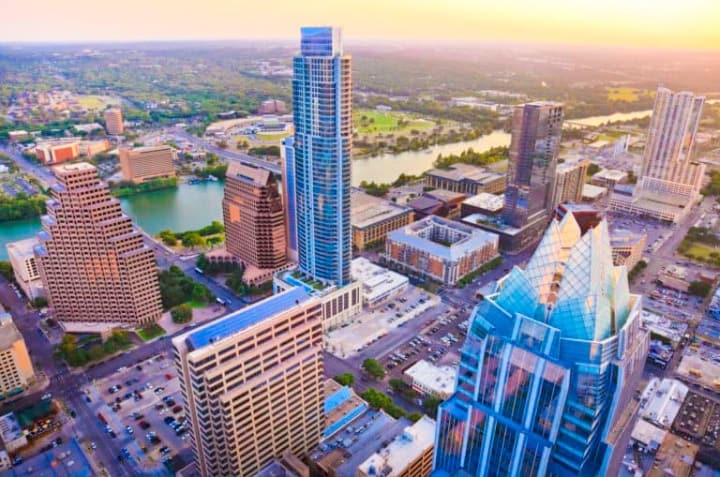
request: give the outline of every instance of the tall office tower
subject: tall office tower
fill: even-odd
[[[107,133],[111,135],[119,135],[123,134],[124,130],[123,119],[122,112],[120,108],[110,108],[104,111],[104,117],[106,128]]]
[[[141,183],[155,179],[175,177],[175,169],[173,163],[175,154],[172,148],[166,145],[142,147],[130,149],[120,149],[119,154],[119,159],[123,181],[136,183]]]
[[[554,184],[553,195],[553,210],[560,204],[568,202],[580,203],[582,200],[582,193],[590,161],[586,159],[580,159],[576,160],[569,160],[557,165]]]
[[[322,315],[321,302],[310,297],[303,288],[297,287],[275,295],[173,339],[174,355],[187,415],[192,428],[192,448],[198,470],[203,477],[227,476],[250,476],[288,450],[299,457],[306,454],[318,444],[324,428],[324,402],[322,340]]]
[[[497,292],[487,296],[474,311],[471,328],[461,353],[456,390],[453,396],[442,404],[438,413],[434,475],[481,475],[487,477],[528,476],[581,477],[617,475],[637,411],[633,399],[641,379],[649,344],[647,333],[641,329],[641,296],[630,294],[625,266],[614,267],[606,221],[582,235],[572,214],[566,214],[562,222],[552,221],[525,270],[516,267],[499,282]]]
[[[144,244],[142,234],[134,227],[130,218],[122,212],[119,202],[111,196],[108,187],[99,179],[95,166],[85,163],[59,165],[54,170],[57,181],[51,188],[51,199],[47,203],[47,215],[42,218],[43,231],[38,234],[40,244],[34,248],[39,262],[42,280],[50,303],[60,321],[119,323],[123,325],[137,326],[155,322],[163,314],[154,253]]]
[[[546,220],[552,207],[552,190],[560,145],[563,116],[563,107],[561,103],[549,102],[534,102],[516,106],[513,111],[512,132],[508,170],[508,183],[506,188],[503,215],[504,220],[513,227],[522,228],[540,218]]]
[[[0,361],[2,365],[0,369],[0,393],[5,397],[18,394],[36,382],[36,379],[31,360],[23,337],[13,321],[10,314],[5,311],[0,304]]]
[[[287,250],[286,254],[289,260],[296,262],[298,261],[297,244],[297,225],[296,212],[297,212],[295,184],[294,140],[293,137],[288,137],[283,140],[282,152],[283,152],[281,173],[283,190],[283,202],[285,214],[285,219]]]
[[[275,177],[270,171],[246,165],[231,163],[227,172],[222,203],[226,240],[226,248],[229,253],[239,258],[245,263],[261,269],[276,269],[286,264],[286,247],[284,215],[282,200]]]
[[[342,53],[341,29],[328,27],[307,27],[301,29],[301,53],[293,60],[293,110],[295,130],[292,156],[294,177],[287,178],[294,182],[289,189],[295,189],[297,242],[300,270],[319,280],[341,286],[350,282],[351,242],[350,203],[352,129],[351,57]]]

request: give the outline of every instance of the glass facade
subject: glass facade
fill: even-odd
[[[536,252],[524,270],[515,267],[499,284],[497,293],[489,296],[475,308],[467,339],[462,349],[455,395],[439,406],[434,475],[513,476],[584,476],[613,475],[614,466],[620,464],[627,441],[616,437],[628,425],[621,415],[638,386],[648,349],[648,337],[640,328],[640,297],[628,293],[625,267],[613,267],[606,223],[602,223],[582,236],[572,214],[567,214],[562,223],[552,222]]]
[[[341,286],[350,282],[351,240],[350,211],[351,157],[352,135],[351,56],[343,55],[340,30],[328,27],[302,28],[301,54],[293,60],[293,107],[295,131],[291,155],[292,165],[289,169],[295,176],[286,178],[293,182],[285,188],[295,191],[295,210],[291,213],[295,221],[297,249],[300,270],[316,279]]]

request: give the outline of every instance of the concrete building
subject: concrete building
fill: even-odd
[[[462,475],[590,477],[618,475],[637,413],[634,396],[641,381],[649,345],[648,335],[640,327],[641,296],[630,294],[625,267],[613,265],[607,224],[603,222],[583,235],[572,214],[567,214],[562,222],[552,221],[525,269],[516,267],[500,282],[496,293],[488,295],[474,310],[466,341],[461,351],[456,392],[439,407],[434,466],[434,475]]]
[[[628,177],[627,172],[613,169],[603,169],[592,176],[590,180],[591,184],[602,187],[604,187],[609,190],[613,190],[616,185],[619,184],[627,183]]]
[[[483,192],[477,195],[468,198],[463,201],[461,205],[461,217],[465,217],[469,215],[480,213],[481,214],[497,214],[502,211],[504,204],[504,197],[501,195],[496,195]]]
[[[14,453],[18,450],[28,445],[28,441],[27,437],[20,426],[16,416],[13,412],[11,412],[4,415],[0,416],[0,441],[2,441],[2,446],[7,452]]]
[[[51,188],[51,198],[47,203],[47,215],[42,218],[43,229],[38,235],[39,243],[35,248],[35,255],[40,265],[40,272],[47,296],[58,320],[70,322],[109,323],[134,327],[155,322],[163,314],[154,253],[144,242],[142,234],[135,228],[130,217],[122,212],[119,201],[111,196],[107,185],[100,180],[94,166],[84,163],[59,165],[54,170],[57,181]]]
[[[303,27],[301,31],[301,52],[293,60],[293,114],[295,130],[291,150],[286,152],[286,162],[291,159],[293,164],[285,166],[286,189],[292,192],[295,210],[290,213],[294,218],[289,234],[297,237],[298,264],[301,271],[318,280],[337,285],[344,285],[350,282],[350,264],[352,257],[351,200],[352,100],[351,57],[343,53],[342,34],[340,28],[324,27]]]
[[[390,298],[406,291],[409,285],[409,280],[406,276],[396,273],[374,264],[364,257],[354,258],[351,265],[352,279],[362,284],[362,293],[363,303],[367,306],[372,307],[376,306]]]
[[[437,366],[425,360],[421,359],[403,373],[411,380],[413,389],[422,394],[428,396],[433,396],[443,400],[448,399],[455,392],[455,388],[457,377],[457,367],[450,366],[446,365],[442,366]]]
[[[80,153],[79,144],[75,139],[46,141],[35,146],[35,153],[39,161],[46,165],[56,165],[79,158]]]
[[[258,114],[262,115],[271,114],[284,114],[287,112],[287,108],[285,102],[280,100],[274,99],[263,100],[258,110]]]
[[[192,429],[191,446],[199,473],[204,477],[231,475],[241,477],[253,475],[277,457],[288,451],[299,457],[306,455],[319,443],[324,429],[323,404],[324,400],[322,310],[320,302],[312,298],[301,286],[270,297],[173,339],[174,357],[187,417]]]
[[[477,270],[483,265],[498,255],[498,236],[470,226],[438,217],[428,217],[424,219],[392,232],[388,234],[385,251],[383,258],[388,262],[402,269],[414,272],[447,285],[454,285],[463,277]]]
[[[593,203],[603,198],[608,194],[608,190],[606,188],[585,183],[583,187],[582,192],[582,201],[587,202]]]
[[[174,152],[171,146],[161,145],[157,146],[140,147],[131,149],[121,149],[119,153],[119,159],[121,170],[123,180],[127,182],[140,183],[160,178],[168,178],[175,177],[175,170],[173,164]]]
[[[610,232],[610,236],[612,251],[613,261],[616,266],[620,265],[624,265],[628,271],[632,270],[642,258],[647,244],[647,233],[634,233],[630,231],[617,229]]]
[[[124,130],[123,117],[122,112],[120,108],[110,108],[104,111],[105,127],[108,135],[119,135],[123,134]]]
[[[682,219],[698,199],[706,166],[695,161],[693,157],[693,149],[705,98],[689,92],[673,92],[666,88],[660,87],[657,92],[643,156],[642,168],[637,185],[632,196],[613,193],[610,199],[610,207],[614,210],[639,215],[649,216],[657,219],[676,223]]]
[[[430,216],[437,216],[451,218],[456,218],[460,217],[461,211],[461,206],[466,197],[464,194],[449,191],[441,189],[436,189],[424,192],[417,198],[410,200],[406,206],[414,210],[414,218],[417,220]]]
[[[37,262],[34,253],[34,248],[38,243],[37,237],[23,240],[6,244],[8,256],[13,268],[14,276],[16,281],[27,297],[31,300],[38,297],[45,297],[45,292]]]
[[[92,477],[97,475],[93,466],[86,457],[85,452],[77,440],[71,439],[70,441],[51,448],[25,460],[20,464],[4,472],[0,473],[0,477]]]
[[[467,195],[476,195],[483,192],[494,194],[499,194],[505,191],[507,177],[503,175],[485,168],[462,163],[458,163],[451,166],[447,169],[433,169],[424,173],[426,186],[436,189],[442,189]]]
[[[8,138],[9,142],[17,143],[18,142],[24,141],[30,138],[31,136],[29,132],[25,130],[17,130],[13,131],[8,131]]]
[[[436,429],[435,421],[423,415],[423,417],[413,424],[405,428],[402,434],[398,436],[383,449],[375,453],[368,458],[358,467],[356,477],[426,477],[430,475],[432,468],[435,429]]]
[[[287,263],[284,215],[282,200],[276,179],[271,172],[244,164],[230,163],[226,176],[222,206],[225,229],[225,240],[227,252],[239,258],[244,264],[249,264],[259,269],[279,269]]]
[[[35,372],[23,337],[14,323],[9,313],[5,312],[0,305],[0,393],[4,396],[18,394],[36,382]]]
[[[556,166],[555,179],[553,195],[553,208],[562,203],[570,202],[577,203],[581,202],[587,171],[590,161],[586,159],[581,159],[577,160],[568,160]]]
[[[351,194],[351,219],[353,247],[358,250],[363,250],[369,245],[383,244],[388,232],[402,227],[412,222],[415,214],[411,208],[401,206],[389,201],[369,195],[361,189],[353,188]]]
[[[107,151],[110,147],[110,142],[106,139],[101,139],[97,140],[79,141],[79,151],[80,155],[91,157],[95,155]]]

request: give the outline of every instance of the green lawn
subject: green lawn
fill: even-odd
[[[148,341],[163,335],[166,333],[166,330],[160,326],[156,324],[152,324],[145,327],[136,330],[136,334],[144,341]]]
[[[425,130],[430,129],[436,125],[433,121],[417,118],[413,118],[404,113],[392,111],[386,112],[367,109],[354,110],[353,116],[354,126],[360,134],[395,132],[409,131],[413,129],[420,130]],[[400,120],[406,121],[401,125]]]
[[[698,258],[707,259],[711,252],[719,252],[719,251],[711,247],[697,242],[693,242],[693,243],[685,254],[686,255],[691,255]]]
[[[80,105],[89,110],[100,110],[104,109],[107,103],[101,96],[89,95],[85,95],[81,96],[78,96],[77,100]]]
[[[628,87],[607,87],[609,101],[616,101],[635,102],[639,100],[641,96],[650,95],[652,92],[648,90],[644,90],[636,88]]]
[[[203,308],[208,306],[212,304],[213,303],[209,303],[202,301],[196,301],[192,300],[187,302],[191,307],[192,308]]]

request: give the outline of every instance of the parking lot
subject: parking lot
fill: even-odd
[[[189,430],[186,426],[182,399],[172,363],[166,356],[162,355],[130,367],[118,369],[118,372],[85,388],[86,401],[96,402],[97,417],[105,427],[108,437],[112,439],[119,439],[125,444],[117,460],[134,459],[141,463],[145,461],[167,461],[184,448],[188,447]]]

